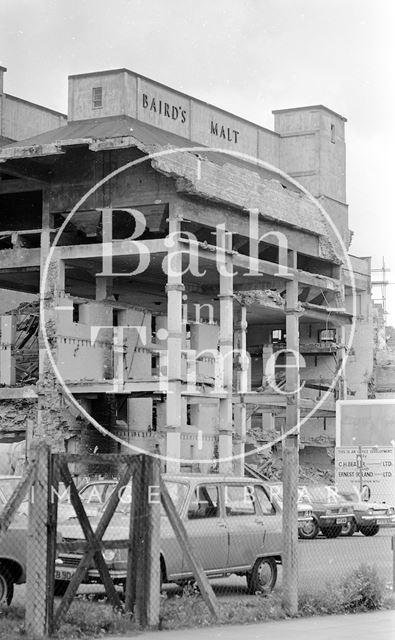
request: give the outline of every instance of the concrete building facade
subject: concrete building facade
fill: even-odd
[[[4,66],[0,66],[0,146],[18,140],[24,139],[63,125],[66,123],[67,119],[66,115],[4,92],[4,75],[7,70]]]
[[[1,233],[8,243],[0,252],[0,287],[38,295],[43,275],[47,274],[42,292],[45,315],[40,334],[37,308],[21,308],[2,318],[1,398],[35,403],[36,416],[30,417],[28,438],[47,438],[59,450],[117,451],[127,444],[164,455],[168,470],[192,469],[242,472],[244,447],[249,437],[260,443],[276,439],[296,417],[287,349],[301,352],[301,416],[313,416],[301,426],[300,441],[308,459],[317,447],[324,450],[334,444],[335,399],[367,393],[372,362],[350,359],[345,374],[339,375],[352,320],[352,279],[344,258],[350,242],[346,196],[344,117],[321,105],[276,111],[273,132],[130,71],[121,69],[69,77],[68,124],[3,147],[0,153]],[[372,319],[368,312],[370,266],[362,259],[352,258],[360,315],[355,350],[363,350]],[[259,160],[278,167],[306,187],[319,200],[337,229],[337,234],[321,210],[294,183]],[[84,410],[103,428],[100,432],[84,415]],[[48,356],[48,348],[56,365],[57,377]]]

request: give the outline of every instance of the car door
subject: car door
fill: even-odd
[[[263,552],[265,540],[265,525],[263,516],[254,496],[254,486],[241,483],[229,483],[224,486],[225,517],[229,535],[229,546],[228,567],[239,567],[252,566],[257,556]]]
[[[200,561],[205,571],[212,571],[226,569],[228,554],[228,533],[225,521],[220,510],[220,499],[219,484],[209,482],[196,485],[191,494],[187,508],[185,525],[188,536],[192,544],[193,550]],[[183,559],[183,573],[191,572],[191,567],[184,554]]]
[[[161,507],[161,522],[160,526],[161,540],[161,552],[163,556],[166,568],[167,575],[170,580],[181,575],[183,571],[183,553],[177,538],[165,512],[162,504]],[[180,514],[183,509],[183,506],[189,490],[189,485],[186,481],[165,480],[166,487],[173,502],[176,511]]]
[[[262,485],[256,484],[254,487],[254,496],[257,509],[261,514],[265,532],[264,551],[265,555],[274,554],[281,554],[282,548],[282,514],[280,510],[275,508],[275,502],[271,500],[267,491]]]

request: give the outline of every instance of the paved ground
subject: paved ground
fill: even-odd
[[[375,537],[366,537],[359,533],[351,537],[340,537],[336,539],[327,539],[320,536],[314,540],[299,540],[299,587],[301,593],[316,593],[325,588],[326,583],[331,581],[336,582],[345,575],[363,563],[376,566],[380,574],[388,585],[392,585],[392,564],[391,537],[395,532],[395,528],[381,530]],[[221,597],[228,597],[245,591],[246,580],[233,575],[229,578],[212,581],[216,593]],[[277,588],[281,588],[282,571],[280,566]]]
[[[272,640],[304,640],[308,638],[322,640],[370,640],[395,640],[395,611],[381,611],[377,612],[350,615],[319,617],[263,623],[251,625],[241,625],[192,629],[186,629],[174,631],[148,632],[140,635],[141,640],[241,640],[262,640],[266,638]],[[125,636],[106,636],[106,640],[130,640]]]

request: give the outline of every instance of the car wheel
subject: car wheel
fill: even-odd
[[[6,567],[0,565],[0,604],[5,604],[10,605],[13,597],[14,590],[14,586],[12,577]]]
[[[371,526],[361,527],[360,529],[361,533],[366,536],[373,536],[377,534],[379,530],[379,525],[369,525]]]
[[[277,565],[274,558],[269,557],[265,558],[259,558],[256,562],[251,572],[247,573],[247,589],[249,594],[254,594],[258,592],[262,594],[266,594],[270,593],[276,584],[277,576]]]
[[[313,520],[305,523],[304,524],[299,530],[299,538],[304,539],[313,539],[317,537],[319,530],[318,522],[317,522],[315,518]]]
[[[356,523],[354,519],[349,520],[346,524],[342,525],[341,531],[341,535],[346,536],[351,536],[356,532],[357,528],[357,527]]]
[[[342,526],[340,525],[332,525],[334,526],[325,527],[321,527],[321,531],[324,536],[328,538],[337,538],[340,534],[342,530]]]
[[[54,595],[57,596],[62,597],[66,592],[67,588],[69,584],[69,581],[63,580],[55,580],[54,587]]]

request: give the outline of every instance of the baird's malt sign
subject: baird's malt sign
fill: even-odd
[[[142,107],[156,114],[162,115],[166,118],[170,118],[175,121],[179,119],[181,123],[185,123],[187,118],[187,111],[180,106],[175,105],[156,97],[149,96],[147,93],[142,93]]]
[[[141,94],[140,103],[140,116],[145,113],[149,119],[153,119],[157,125],[162,121],[162,126],[166,126],[166,119],[177,123],[184,124],[191,119],[191,100],[186,100],[189,104],[185,106],[185,100],[177,100],[177,94],[173,97],[169,97],[169,91],[165,95],[146,90]],[[206,123],[207,135],[214,136],[215,138],[236,144],[239,142],[240,130],[233,125],[229,125],[229,119],[225,122],[215,118],[208,118]],[[194,122],[192,120],[191,125],[193,138],[193,126]],[[198,113],[196,117],[200,117]]]
[[[127,95],[129,114],[134,118],[162,130],[189,140],[195,144],[237,152],[261,159],[277,166],[279,161],[278,134],[222,109],[182,93],[144,77],[128,72]],[[175,144],[170,138],[168,144]]]
[[[226,127],[215,122],[211,119],[210,128],[210,133],[222,139],[228,140],[229,142],[233,142],[237,143],[240,132],[236,130],[229,127]]]

